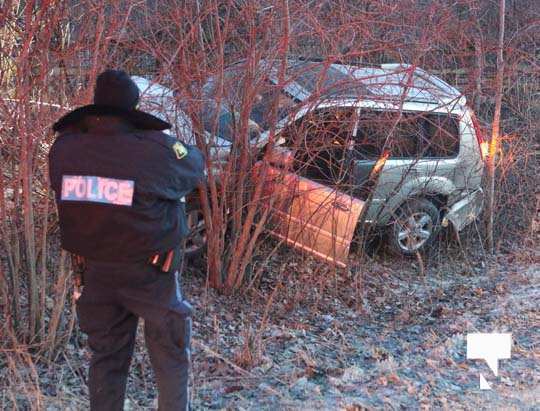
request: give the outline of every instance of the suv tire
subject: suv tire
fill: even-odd
[[[431,201],[422,198],[407,200],[397,211],[389,231],[389,247],[392,252],[399,255],[410,256],[414,256],[418,252],[426,251],[434,242],[440,228],[440,214],[438,209]]]

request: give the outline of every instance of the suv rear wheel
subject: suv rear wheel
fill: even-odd
[[[426,199],[413,199],[406,202],[397,210],[395,219],[390,227],[389,238],[389,246],[392,252],[403,255],[410,256],[414,255],[418,252],[428,249],[434,241],[440,227],[440,218],[439,211],[433,203]]]

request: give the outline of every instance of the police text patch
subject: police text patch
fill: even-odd
[[[130,206],[132,205],[134,190],[134,181],[130,180],[123,180],[105,177],[89,176],[63,175],[62,180],[61,200],[66,201],[85,201],[117,205]]]

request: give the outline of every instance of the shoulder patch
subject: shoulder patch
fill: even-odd
[[[180,141],[176,141],[172,146],[172,150],[173,150],[178,160],[179,160],[185,157],[188,153],[187,149]]]

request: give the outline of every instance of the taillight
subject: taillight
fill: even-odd
[[[489,148],[489,143],[485,140],[484,136],[484,132],[475,114],[471,110],[471,117],[475,133],[479,147],[482,159],[484,159],[488,156]]]

